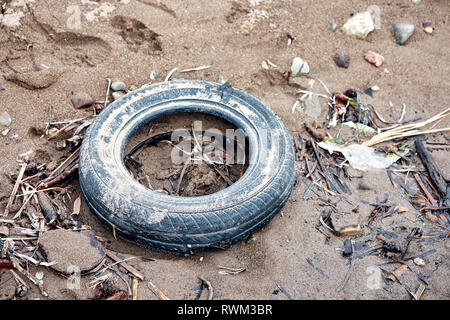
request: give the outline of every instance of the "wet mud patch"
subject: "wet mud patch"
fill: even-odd
[[[218,133],[222,133],[221,137],[226,135],[226,129],[237,129],[233,124],[213,116],[197,113],[179,113],[162,117],[152,121],[142,127],[131,137],[126,146],[124,156],[128,155],[138,145],[151,137],[164,136],[164,138],[142,147],[130,156],[125,157],[125,163],[130,172],[140,183],[153,190],[171,195],[188,196],[200,196],[214,193],[224,189],[237,181],[244,173],[248,165],[245,161],[233,161],[226,153],[226,148],[220,140],[216,141],[214,137],[209,136],[208,132],[213,129]],[[196,134],[192,135],[193,122],[202,126],[195,129]],[[184,132],[182,138],[171,135],[175,132]],[[232,144],[237,148],[246,148],[237,142]],[[204,152],[198,152],[200,144]],[[186,140],[185,134],[191,135]]]

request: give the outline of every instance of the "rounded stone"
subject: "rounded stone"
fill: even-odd
[[[125,83],[121,82],[122,81],[119,81],[111,83],[111,90],[116,91],[123,91],[127,88],[126,87]]]

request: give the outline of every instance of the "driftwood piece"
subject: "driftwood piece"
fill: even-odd
[[[438,166],[437,166],[429,152],[427,152],[421,138],[415,140],[416,150],[420,157],[424,165],[428,171],[431,179],[433,183],[436,187],[445,205],[450,205],[450,185],[447,181],[444,175]]]

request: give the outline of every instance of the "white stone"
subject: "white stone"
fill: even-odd
[[[304,74],[308,74],[310,71],[310,69],[308,63],[302,59],[298,57],[295,57],[292,62],[291,68],[291,72],[292,76],[300,76]]]
[[[346,22],[342,28],[343,32],[348,35],[355,37],[359,39],[363,39],[371,32],[375,29],[373,21],[371,15],[368,11],[364,11],[359,13],[355,15]]]

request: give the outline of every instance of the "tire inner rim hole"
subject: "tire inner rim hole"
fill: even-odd
[[[174,113],[157,118],[141,126],[130,138],[125,146],[124,159],[125,165],[131,175],[139,182],[148,188],[169,195],[191,197],[207,195],[220,191],[231,185],[241,178],[248,166],[249,153],[249,142],[243,131],[224,119],[212,115],[201,113]]]

